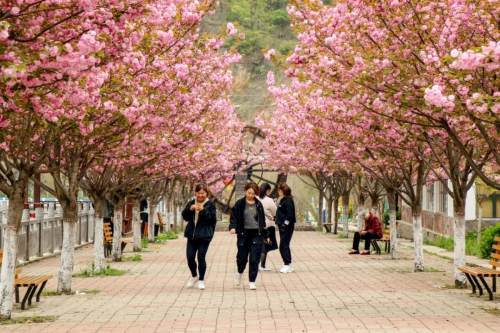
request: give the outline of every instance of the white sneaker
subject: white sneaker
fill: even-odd
[[[198,277],[190,277],[187,283],[186,284],[186,288],[192,288],[197,281],[198,281]]]
[[[259,271],[271,271],[271,268],[265,267],[263,267],[259,265]]]
[[[236,287],[237,286],[239,287],[241,285],[241,281],[243,276],[243,274],[237,273],[236,272],[235,277],[234,281]]]
[[[198,282],[198,287],[200,290],[204,290],[205,288],[205,282],[201,280]]]
[[[258,289],[256,287],[256,283],[254,282],[249,282],[249,288],[250,290],[254,290]]]
[[[291,265],[285,265],[280,269],[280,273],[289,273],[293,272],[293,267],[292,269]]]

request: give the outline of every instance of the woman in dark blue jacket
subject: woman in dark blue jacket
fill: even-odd
[[[295,207],[290,187],[286,183],[281,183],[278,187],[278,194],[279,198],[276,216],[276,223],[278,227],[280,236],[280,243],[279,248],[284,264],[280,271],[282,273],[289,273],[293,272],[290,245],[296,221]]]
[[[245,197],[238,200],[232,209],[231,213],[229,229],[231,234],[237,234],[237,264],[236,285],[240,286],[242,276],[248,262],[249,262],[249,289],[255,290],[256,286],[255,282],[258,274],[258,268],[264,242],[267,238],[267,233],[263,206],[256,197],[259,193],[259,188],[256,183],[252,182],[245,185]]]
[[[209,191],[206,185],[202,184],[198,184],[195,188],[195,198],[189,201],[182,213],[183,218],[187,223],[184,234],[187,239],[186,253],[188,265],[192,275],[186,286],[191,289],[198,280],[198,288],[201,290],[205,289],[206,257],[209,245],[214,235],[216,220],[216,208],[213,202],[208,200]],[[196,255],[198,260],[198,266],[196,262]]]

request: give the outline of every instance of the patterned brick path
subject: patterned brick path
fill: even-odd
[[[226,233],[217,233],[208,253],[207,289],[203,291],[183,288],[189,273],[184,259],[185,239],[179,239],[160,246],[150,246],[151,252],[143,253],[143,262],[112,263],[113,267],[130,270],[128,274],[120,277],[86,278],[74,278],[74,290],[95,289],[101,291],[96,294],[44,297],[40,304],[24,312],[16,309],[14,317],[25,315],[55,315],[58,319],[52,323],[0,326],[0,332],[141,332],[360,332],[500,332],[499,301],[488,302],[485,297],[470,296],[470,291],[445,288],[451,282],[451,263],[447,260],[427,255],[426,263],[431,272],[413,273],[410,249],[404,250],[400,260],[394,261],[385,256],[355,257],[346,255],[350,241],[314,232],[296,232],[292,244],[296,272],[286,275],[275,272],[282,265],[277,251],[270,254],[270,263],[274,271],[258,274],[258,291],[250,291],[245,287],[237,288],[233,287],[235,248],[235,239]],[[56,275],[59,258],[52,258],[24,267],[23,273],[48,273]],[[77,272],[92,262],[92,248],[88,247],[77,251]],[[48,286],[49,291],[55,289],[54,277]],[[496,315],[485,309],[496,309]]]

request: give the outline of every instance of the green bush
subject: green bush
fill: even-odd
[[[452,238],[440,236],[432,240],[425,240],[424,242],[425,244],[435,246],[451,251],[454,249],[454,242],[453,238]]]
[[[495,224],[497,225],[491,226],[483,230],[479,247],[480,251],[480,256],[483,258],[489,258],[491,254],[492,245],[494,241],[495,236],[500,236],[500,223]]]
[[[172,231],[168,231],[160,234],[155,238],[155,242],[158,243],[163,243],[169,240],[177,239],[178,237],[176,233]]]
[[[477,232],[468,232],[466,236],[465,243],[466,241],[465,247],[466,255],[479,256],[480,254],[479,245],[477,242]]]
[[[85,269],[78,273],[72,275],[75,277],[85,277],[106,276],[120,276],[126,274],[127,272],[126,270],[122,270],[113,268],[108,265],[107,267],[102,270],[98,271],[95,270],[94,265],[93,263],[89,268]]]

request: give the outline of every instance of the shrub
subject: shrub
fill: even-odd
[[[491,251],[492,245],[494,241],[495,236],[500,236],[500,223],[495,224],[497,225],[491,226],[483,230],[481,238],[481,242],[479,246],[480,252],[480,256],[483,258],[489,258],[491,254]]]
[[[479,244],[477,242],[477,232],[469,232],[466,236],[465,242],[466,241],[465,247],[466,255],[480,256]]]
[[[454,249],[454,242],[453,238],[452,238],[440,236],[432,240],[427,240],[424,242],[425,244],[435,246],[451,251]]]

